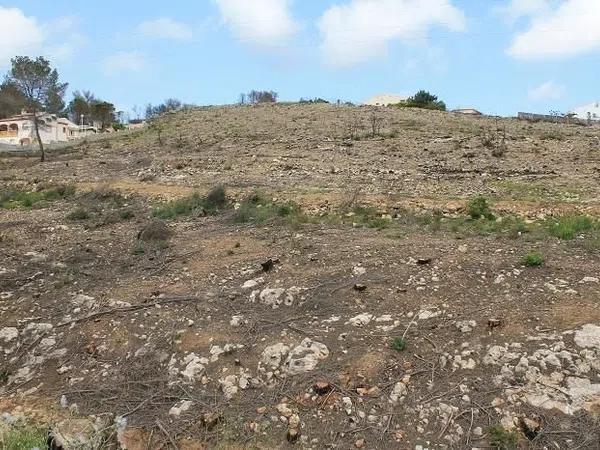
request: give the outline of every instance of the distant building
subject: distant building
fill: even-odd
[[[364,102],[364,105],[371,106],[388,106],[396,104],[403,103],[407,101],[409,97],[393,94],[380,94],[370,98]]]
[[[0,143],[12,145],[28,145],[37,141],[32,113],[28,113],[24,111],[19,115],[0,120]],[[55,115],[44,113],[38,113],[37,118],[39,129],[40,137],[43,143],[65,142],[78,137],[78,126],[65,118],[59,118]]]
[[[145,120],[139,119],[133,119],[135,120],[130,120],[126,127],[129,130],[135,130],[144,128],[147,126],[147,122]]]
[[[595,102],[575,108],[571,113],[577,118],[581,120],[600,121],[600,102]]]
[[[471,108],[463,108],[459,109],[456,109],[451,112],[455,113],[476,116],[482,116],[483,114],[479,111],[475,109]]]

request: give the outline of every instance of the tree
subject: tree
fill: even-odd
[[[278,93],[273,91],[261,91],[251,90],[247,95],[248,102],[252,104],[265,103],[276,103],[278,98]]]
[[[58,98],[63,99],[68,83],[59,83],[59,75],[56,69],[52,68],[49,61],[42,57],[34,59],[24,56],[17,56],[11,60],[12,66],[6,77],[6,83],[12,83],[22,95],[26,102],[25,106],[30,110],[33,115],[33,120],[36,136],[40,150],[40,160],[43,162],[45,158],[44,146],[39,131],[39,126],[38,113],[48,108],[52,108],[56,106]]]
[[[96,101],[90,105],[91,107],[91,116],[93,121],[100,122],[100,127],[103,131],[116,121],[115,110],[115,106],[111,103],[104,101]]]
[[[0,87],[0,119],[6,118],[20,113],[27,103],[25,98],[14,83],[10,82],[4,82]]]
[[[437,96],[423,90],[421,90],[411,97],[404,103],[399,104],[399,106],[412,107],[445,111],[446,109],[446,104],[442,101],[438,100]]]

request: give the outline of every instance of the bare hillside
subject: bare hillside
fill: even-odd
[[[61,448],[193,449],[218,448],[512,449],[600,449],[600,172],[600,135],[599,128],[474,117],[411,109],[338,107],[327,105],[279,105],[254,107],[213,107],[166,115],[144,131],[113,135],[50,154],[43,165],[33,157],[0,155],[0,405],[6,423],[24,422],[50,432]]]

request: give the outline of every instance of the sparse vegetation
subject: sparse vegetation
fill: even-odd
[[[593,220],[591,217],[583,215],[570,215],[555,219],[551,219],[548,224],[548,228],[551,235],[557,237],[562,240],[572,240],[583,233],[594,230],[599,231],[600,227],[597,221]]]
[[[502,426],[494,426],[489,429],[490,441],[490,445],[496,450],[514,450],[517,448],[518,440],[518,436],[516,433],[505,430]]]
[[[35,448],[42,449],[47,447],[47,433],[45,429],[30,427],[22,427],[4,428],[0,427],[0,448],[10,450],[31,450]]]
[[[67,219],[73,221],[81,221],[86,220],[90,218],[90,214],[86,209],[82,207],[79,207],[73,211],[69,214],[68,213]]]
[[[536,251],[531,251],[522,258],[522,264],[527,267],[538,267],[544,264],[544,258],[542,254]]]
[[[44,202],[49,202],[61,200],[73,196],[75,192],[75,188],[71,186],[60,185],[60,186],[51,187],[37,191],[26,191],[12,190],[0,191],[0,208],[8,209],[25,208],[31,208]]]
[[[269,199],[261,192],[254,192],[240,204],[233,216],[234,223],[256,223],[261,224],[270,221],[282,221],[292,225],[297,225],[306,222],[307,218],[302,212],[298,205],[292,202],[280,202]]]
[[[201,215],[214,214],[220,210],[224,209],[227,205],[226,191],[223,186],[217,186],[210,191],[205,197],[197,193],[187,197],[166,203],[156,208],[153,213],[154,216],[161,219],[173,219],[180,216]]]
[[[479,196],[469,201],[467,207],[467,213],[472,219],[476,220],[481,219],[494,220],[495,217],[490,208],[488,201],[485,197]]]
[[[406,340],[400,337],[398,337],[393,339],[391,345],[392,349],[398,352],[401,352],[405,350],[407,345]]]

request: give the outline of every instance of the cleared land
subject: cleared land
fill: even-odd
[[[399,448],[525,448],[598,449],[600,440],[600,221],[600,134],[597,128],[465,117],[431,111],[337,107],[325,105],[280,105],[260,107],[207,108],[166,116],[149,129],[77,145],[53,154],[44,165],[29,157],[0,156],[0,410],[11,425],[0,429],[0,443],[40,439],[37,429],[49,427],[64,442],[77,439],[79,426],[90,445],[110,447],[118,440],[126,448]]]

